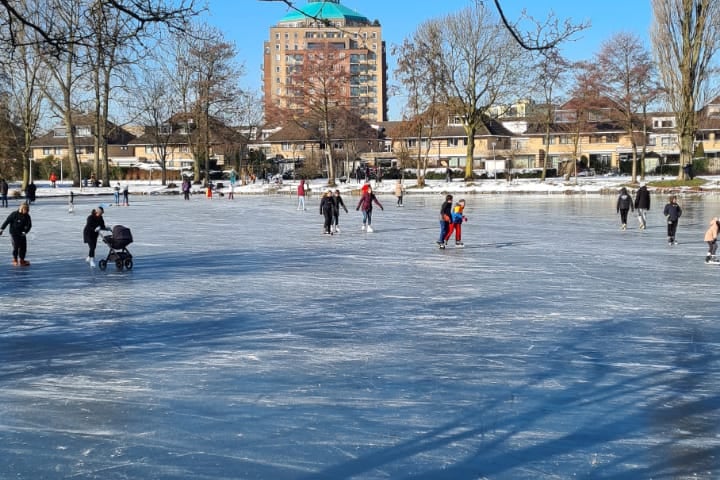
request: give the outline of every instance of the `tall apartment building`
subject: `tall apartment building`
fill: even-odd
[[[338,62],[349,73],[350,83],[347,93],[347,102],[356,114],[371,123],[387,121],[387,106],[386,53],[380,24],[340,4],[340,0],[309,0],[299,11],[293,11],[284,16],[276,25],[270,28],[270,38],[264,45],[264,93],[267,113],[268,105],[287,106],[287,99],[291,92],[292,77],[310,52],[331,47]]]

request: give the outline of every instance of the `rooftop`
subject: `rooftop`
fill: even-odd
[[[368,18],[351,9],[340,4],[338,0],[309,0],[306,5],[285,15],[280,21],[280,23],[286,23],[302,21],[311,18],[329,20],[337,20],[342,19],[348,22],[370,23]]]

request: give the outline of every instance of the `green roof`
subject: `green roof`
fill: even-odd
[[[346,21],[369,23],[368,18],[351,9],[340,4],[338,0],[309,0],[307,5],[297,11],[293,11],[284,16],[279,23],[292,22],[296,22],[312,18],[331,20],[343,19]]]

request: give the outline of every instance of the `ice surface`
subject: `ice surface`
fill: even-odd
[[[0,237],[0,479],[362,479],[715,478],[720,477],[720,336],[717,289],[720,267],[704,265],[706,221],[720,212],[717,196],[680,198],[684,210],[675,247],[667,247],[661,197],[654,196],[647,231],[638,230],[633,216],[627,231],[620,231],[614,196],[468,195],[462,249],[437,250],[438,214],[443,195],[405,197],[405,208],[396,208],[392,195],[380,195],[386,210],[374,209],[372,234],[361,233],[356,197],[344,195],[350,214],[341,213],[339,235],[323,236],[317,195],[308,199],[308,212],[297,212],[293,195],[236,196],[236,200],[132,195],[130,207],[106,207],[105,223],[130,226],[135,242],[128,247],[136,260],[132,271],[89,269],[81,233],[88,212],[103,198],[77,198],[75,214],[69,215],[63,199],[42,198],[30,209],[34,226],[29,239],[30,268],[11,267],[8,233]],[[108,251],[100,242],[97,260]]]

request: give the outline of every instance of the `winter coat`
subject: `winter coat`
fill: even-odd
[[[616,208],[618,212],[622,210],[633,210],[633,201],[632,197],[625,188],[623,188],[618,198]]]
[[[36,198],[36,185],[33,184],[35,183],[31,183],[26,186],[26,196],[29,201],[34,202]]]
[[[373,202],[379,206],[383,211],[384,209],[381,204],[377,199],[374,193],[366,191],[361,197],[356,208],[356,210],[368,211],[372,211],[372,204]]]
[[[320,205],[320,214],[327,216],[333,216],[336,210],[335,203],[330,195],[324,195],[321,200]]]
[[[641,209],[650,210],[650,195],[648,190],[646,186],[641,186],[638,190],[636,194],[634,207],[637,209]]]
[[[682,210],[680,206],[675,203],[668,203],[664,208],[663,214],[667,217],[669,221],[677,222],[682,214]]]
[[[93,241],[97,241],[98,233],[100,233],[95,231],[98,226],[102,230],[106,229],[105,223],[103,217],[96,215],[94,211],[88,217],[85,226],[83,230],[83,243],[89,243]]]
[[[453,224],[461,224],[465,218],[463,214],[464,206],[460,204],[456,204],[454,208],[453,209],[451,219]]]
[[[395,196],[398,197],[402,196],[404,192],[405,188],[404,187],[401,183],[396,183],[395,188]]]
[[[4,196],[8,194],[9,188],[8,183],[3,179],[4,180],[0,180],[0,195],[2,195]]]
[[[300,196],[305,196],[305,185],[304,180],[301,180],[297,188],[297,195]]]
[[[709,223],[709,227],[706,232],[704,237],[704,241],[709,242],[716,241],[718,236],[718,232],[720,231],[720,225],[717,218],[713,218]]]
[[[440,212],[440,220],[442,221],[449,222],[451,221],[452,211],[452,200],[448,201],[447,200],[442,204]]]
[[[32,229],[32,224],[30,215],[26,213],[20,213],[19,211],[15,211],[9,214],[4,223],[0,226],[0,230],[4,230],[9,224],[9,231],[11,236],[17,236],[28,233]]]
[[[338,196],[332,196],[332,200],[334,205],[335,210],[335,214],[339,213],[341,207],[345,210],[346,214],[348,211],[340,195],[336,195]]]

